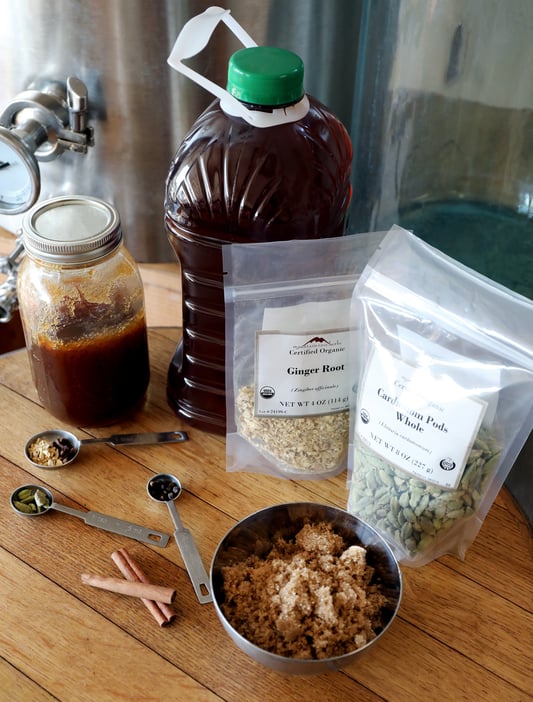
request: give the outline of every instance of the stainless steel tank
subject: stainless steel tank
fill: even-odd
[[[163,230],[164,185],[170,162],[180,141],[201,110],[212,100],[210,95],[171,69],[166,61],[178,33],[187,20],[215,3],[201,0],[0,0],[0,113],[22,91],[37,80],[64,80],[73,75],[86,84],[89,103],[89,122],[94,131],[94,144],[85,155],[67,152],[53,160],[40,163],[41,181],[40,199],[63,194],[95,195],[115,204],[121,215],[127,246],[138,261],[175,260]],[[258,43],[272,43],[300,53],[306,65],[306,89],[331,107],[349,126],[352,109],[360,9],[358,0],[294,0],[290,3],[273,0],[233,0],[223,3]],[[194,59],[196,69],[225,86],[227,58],[239,46],[230,33],[220,28],[206,52]],[[18,215],[1,215],[0,226],[15,232],[21,222]]]
[[[128,247],[138,261],[154,262],[175,259],[163,229],[163,204],[165,180],[173,154],[188,128],[212,96],[172,70],[165,62],[184,22],[215,3],[203,0],[0,0],[0,112],[22,91],[39,79],[66,81],[72,75],[86,83],[89,100],[89,119],[94,131],[94,145],[84,154],[65,152],[55,160],[41,163],[41,199],[62,194],[86,194],[101,197],[115,204],[120,213]],[[297,52],[306,66],[305,89],[328,105],[346,124],[355,142],[354,189],[351,230],[372,227],[372,222],[362,220],[358,211],[373,200],[368,190],[382,174],[380,168],[371,165],[383,156],[381,140],[367,137],[365,122],[377,130],[384,116],[380,93],[387,93],[400,41],[413,53],[412,75],[439,65],[422,54],[424,37],[435,36],[451,67],[458,51],[457,37],[469,37],[459,20],[447,34],[450,13],[475,12],[493,24],[489,35],[493,41],[508,37],[518,54],[532,51],[530,40],[519,46],[511,24],[487,13],[484,0],[460,0],[433,1],[389,0],[385,4],[370,0],[228,0],[223,3],[258,43],[277,45]],[[227,59],[236,47],[230,34],[216,31],[208,51],[194,59],[195,68],[220,84],[225,84]],[[530,518],[533,514],[530,466],[531,440],[507,482]],[[521,38],[531,34],[531,2],[512,0],[513,17],[523,15]],[[15,233],[19,225],[19,215],[0,216],[0,225]],[[470,56],[474,46],[465,39],[461,44]],[[485,39],[475,16],[471,26]],[[527,60],[521,59],[522,73],[527,79]],[[16,263],[5,262],[8,276]]]

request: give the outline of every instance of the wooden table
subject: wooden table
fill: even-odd
[[[218,542],[235,521],[262,507],[285,501],[313,500],[344,507],[346,502],[345,474],[331,480],[294,482],[255,474],[225,472],[225,439],[184,426],[169,409],[165,395],[166,370],[180,334],[177,329],[150,329],[152,376],[146,408],[129,422],[112,428],[118,431],[189,430],[189,443],[116,449],[104,444],[85,448],[77,463],[65,469],[47,470],[30,467],[22,453],[28,435],[58,424],[37,402],[24,349],[0,358],[0,587],[0,699],[18,702],[65,701],[229,700],[244,702],[279,700],[442,701],[522,702],[533,698],[532,534],[506,490],[501,491],[464,563],[448,556],[420,569],[404,569],[404,596],[398,618],[374,650],[348,669],[315,677],[281,676],[255,663],[237,649],[221,628],[212,605],[198,604],[174,540],[164,550],[92,528],[77,519],[55,512],[37,519],[21,518],[8,507],[10,492],[23,483],[36,482],[49,486],[58,500],[81,509],[93,509],[172,533],[169,510],[147,498],[146,482],[156,472],[176,473],[185,487],[178,506],[184,523],[192,529],[207,569]],[[156,583],[177,588],[176,621],[160,629],[140,601],[82,585],[81,572],[120,576],[109,554],[126,546]],[[108,434],[107,429],[85,430],[79,436]]]

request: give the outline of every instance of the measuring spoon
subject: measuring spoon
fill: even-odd
[[[213,601],[209,586],[209,579],[191,532],[183,525],[174,502],[180,496],[182,489],[180,481],[174,476],[168,474],[160,473],[151,478],[147,484],[147,492],[154,501],[166,502],[175,527],[174,536],[186,567],[194,589],[200,603],[208,603]]]
[[[27,442],[25,448],[25,457],[35,466],[41,468],[54,468],[66,466],[74,461],[78,456],[81,446],[98,443],[107,443],[114,446],[118,445],[172,443],[187,441],[189,436],[183,431],[153,432],[145,433],[115,434],[107,437],[80,439],[70,432],[62,430],[48,430],[33,435]]]
[[[28,484],[16,488],[11,495],[10,502],[12,507],[17,514],[30,517],[43,515],[52,509],[83,519],[86,524],[117,534],[129,537],[145,543],[165,548],[170,537],[164,533],[146,528],[127,521],[93,511],[84,512],[64,505],[54,501],[52,493],[42,485]]]

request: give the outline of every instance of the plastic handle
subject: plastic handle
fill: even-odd
[[[201,14],[192,18],[185,24],[176,41],[168,60],[170,65],[177,68],[173,61],[181,62],[181,59],[193,57],[206,47],[215,29],[220,21],[224,22],[241,42],[246,47],[257,46],[256,42],[249,35],[232,17],[229,10],[218,7],[210,7]]]
[[[306,95],[297,103],[286,108],[275,109],[271,112],[266,112],[248,109],[238,100],[223,88],[190,68],[183,63],[183,59],[194,56],[206,47],[216,27],[220,21],[224,22],[245,47],[257,46],[256,42],[248,34],[230,15],[230,11],[219,7],[210,7],[205,12],[190,19],[182,29],[167,60],[169,65],[198,84],[219,99],[223,110],[228,114],[240,117],[254,127],[269,127],[294,122],[304,117],[309,109],[309,101]]]
[[[190,19],[182,29],[167,60],[168,64],[178,71],[185,75],[220,99],[231,106],[234,113],[242,117],[249,122],[253,122],[253,117],[247,109],[240,102],[224,89],[184,64],[183,59],[195,56],[206,47],[215,29],[222,20],[246,48],[258,45],[243,28],[232,17],[229,10],[214,6],[209,8],[201,14]]]

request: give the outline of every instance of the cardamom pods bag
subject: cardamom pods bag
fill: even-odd
[[[463,559],[533,426],[533,303],[453,260],[400,227],[393,227],[384,239],[354,288],[350,314],[355,328],[352,361],[357,382],[351,416],[348,483],[349,487],[348,510],[371,524],[389,541],[402,565],[420,566],[448,552]]]
[[[223,247],[226,330],[226,364],[227,470],[266,473],[286,478],[313,479],[329,477],[346,469],[349,426],[350,373],[348,368],[350,339],[349,324],[351,299],[355,283],[384,234],[377,232],[316,240],[295,240],[265,243],[233,244]]]

